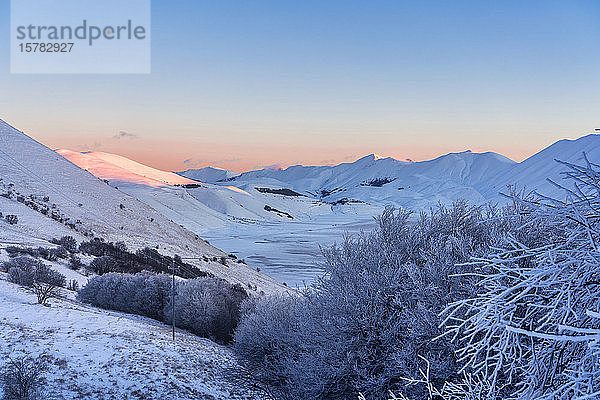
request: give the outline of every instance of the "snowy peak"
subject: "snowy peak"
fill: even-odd
[[[98,178],[119,182],[135,183],[155,187],[159,187],[165,185],[177,185],[198,183],[194,180],[183,177],[174,173],[159,170],[142,164],[118,155],[98,151],[86,152],[75,152],[65,149],[61,149],[56,152],[79,167],[88,171]]]
[[[506,192],[507,185],[513,185],[520,189],[525,188],[526,192],[536,191],[542,194],[555,197],[563,197],[564,193],[549,182],[547,178],[559,183],[565,178],[561,173],[565,171],[567,167],[555,161],[559,160],[581,165],[585,163],[584,152],[591,163],[600,163],[600,134],[591,134],[575,139],[563,139],[556,142],[511,168],[489,184],[488,197],[496,196],[501,192]]]
[[[356,161],[354,162],[357,163],[366,162],[370,162],[378,160],[386,159],[387,158],[392,158],[390,157],[385,157],[378,154],[373,153],[368,155],[367,155],[360,158]]]
[[[209,166],[199,169],[190,169],[180,172],[176,172],[178,175],[202,182],[214,183],[219,181],[223,181],[236,176],[240,174],[236,172],[215,167]]]

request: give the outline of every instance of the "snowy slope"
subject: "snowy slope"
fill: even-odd
[[[0,122],[0,189],[13,191],[28,199],[32,196],[38,204],[47,205],[51,213],[58,215],[63,227],[57,228],[58,221],[41,213],[33,214],[31,207],[27,207],[13,198],[2,200],[3,207],[12,207],[23,222],[16,225],[8,225],[4,220],[0,220],[0,240],[26,242],[51,239],[65,232],[63,228],[69,224],[74,228],[68,230],[80,238],[82,234],[98,236],[110,241],[124,241],[131,250],[147,247],[156,247],[164,254],[179,254],[183,257],[198,257],[204,255],[211,257],[225,256],[223,252],[205,242],[195,234],[174,223],[151,207],[129,195],[112,187],[4,122]],[[190,261],[200,268],[234,283],[257,285],[259,291],[269,292],[283,289],[277,282],[242,264],[232,263],[226,267],[217,262]],[[141,170],[134,164],[127,164],[136,168],[136,172]]]
[[[230,371],[240,370],[230,349],[181,330],[177,331],[175,344],[171,340],[171,328],[154,320],[122,313],[102,310],[73,301],[67,290],[63,291],[64,298],[51,301],[51,307],[45,307],[36,303],[35,295],[25,289],[4,280],[6,275],[0,272],[0,370],[9,357],[17,358],[25,355],[35,357],[44,354],[51,362],[46,377],[46,399],[92,399],[96,400],[149,399],[210,399],[214,400],[259,399],[264,398],[233,377]]]
[[[198,169],[190,169],[181,172],[177,172],[177,174],[192,179],[204,182],[213,183],[231,178],[240,174],[237,172],[209,166],[210,167],[206,167]]]
[[[95,176],[110,180],[123,181],[157,187],[165,185],[172,185],[191,184],[196,183],[194,180],[183,177],[174,173],[162,171],[133,161],[118,155],[102,152],[95,151],[89,152],[73,152],[65,149],[61,149],[56,152],[81,168],[87,170]]]
[[[78,153],[67,150],[58,150],[60,154],[81,168],[86,169],[102,180],[108,181],[110,185],[138,199],[172,220],[197,233],[207,230],[225,226],[228,221],[235,221],[243,223],[253,223],[257,221],[271,221],[276,222],[289,219],[286,213],[265,210],[266,205],[276,210],[285,209],[293,218],[308,214],[312,215],[329,212],[330,208],[326,203],[303,196],[283,196],[260,192],[256,188],[249,186],[247,191],[231,185],[222,184],[218,185],[196,181],[175,174],[154,169],[124,158],[106,153],[101,153],[101,157],[95,152]],[[144,177],[140,171],[144,171]],[[174,179],[173,175],[180,180]]]
[[[492,198],[501,192],[507,193],[507,185],[514,185],[520,189],[524,188],[528,191],[536,191],[545,195],[562,198],[565,193],[547,181],[548,178],[559,184],[564,184],[561,172],[567,171],[567,167],[555,161],[557,160],[582,165],[586,165],[583,155],[585,151],[590,162],[600,164],[600,134],[591,134],[574,140],[563,139],[553,144],[511,168],[495,180],[491,182],[486,193],[488,197]]]

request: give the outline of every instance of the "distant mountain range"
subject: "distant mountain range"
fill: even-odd
[[[176,173],[161,171],[116,155],[100,152],[78,153],[62,149],[57,152],[75,164],[146,203],[176,222],[198,233],[220,227],[233,222],[282,221],[310,219],[329,214],[362,215],[375,215],[384,207],[390,205],[418,211],[440,203],[447,204],[460,199],[465,199],[474,204],[503,200],[499,193],[506,192],[508,184],[528,190],[537,190],[550,195],[561,195],[545,178],[560,181],[564,167],[554,160],[582,163],[585,151],[591,160],[600,159],[600,135],[593,134],[574,140],[561,140],[520,163],[493,152],[477,153],[469,151],[447,154],[429,161],[409,162],[369,155],[352,162],[331,166],[292,166],[282,170],[262,169],[239,174],[234,172],[212,167],[193,169]]]
[[[382,158],[371,154],[351,163],[345,163],[334,166],[292,166],[282,170],[263,169],[235,175],[232,171],[212,176],[209,172],[212,168],[183,171],[177,174],[194,179],[205,177],[204,181],[220,185],[232,185],[251,193],[253,188],[287,189],[305,196],[332,204],[348,204],[359,201],[373,205],[394,205],[416,210],[426,208],[439,202],[446,203],[462,198],[478,204],[488,201],[500,201],[500,192],[506,192],[508,184],[531,191],[535,190],[551,196],[561,196],[560,190],[548,182],[547,178],[560,182],[565,167],[555,160],[577,163],[583,163],[583,152],[587,154],[589,159],[600,161],[600,135],[591,134],[575,140],[561,140],[519,163],[494,152],[476,153],[469,151],[444,155],[432,160],[417,162],[400,161],[392,158]]]
[[[402,207],[416,212],[463,199],[475,204],[507,201],[500,193],[508,191],[507,186],[514,185],[517,189],[534,190],[553,197],[563,197],[565,193],[548,182],[547,177],[560,183],[565,166],[555,160],[582,164],[584,151],[592,162],[600,160],[600,135],[593,134],[574,140],[561,140],[519,163],[493,152],[477,153],[469,151],[444,155],[432,160],[411,162],[369,155],[352,162],[331,166],[292,166],[282,170],[262,169],[239,174],[231,171],[210,167],[174,173],[157,170],[118,156],[100,152],[82,153],[58,150],[61,155],[143,203],[182,227],[210,240],[213,244],[247,259],[281,279],[297,283],[294,279],[302,272],[298,268],[314,268],[318,246],[339,241],[345,231],[354,232],[367,228],[386,206]],[[284,277],[278,276],[283,265],[288,272]]]

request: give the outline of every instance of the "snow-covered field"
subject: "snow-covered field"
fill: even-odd
[[[352,234],[371,230],[375,222],[372,216],[359,216],[354,220],[349,221],[348,216],[330,215],[300,222],[258,222],[253,226],[246,226],[238,225],[228,231],[220,229],[204,232],[202,236],[216,246],[243,259],[250,265],[259,267],[261,271],[281,282],[286,282],[291,288],[301,287],[312,282],[322,274],[321,264],[323,260],[320,247],[342,242],[345,234]]]
[[[52,361],[46,376],[48,383],[45,399],[83,399],[98,400],[153,399],[206,399],[262,399],[239,376],[239,368],[229,349],[181,330],[176,332],[176,341],[172,343],[170,327],[153,320],[137,316],[98,309],[73,301],[73,293],[64,290],[62,300],[51,300],[51,307],[45,307],[36,303],[35,295],[27,290],[5,280],[6,274],[0,273],[0,369],[9,357],[48,355]]]

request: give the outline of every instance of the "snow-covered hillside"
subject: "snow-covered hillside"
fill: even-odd
[[[141,399],[210,399],[214,400],[263,399],[240,380],[239,368],[230,350],[226,348],[182,330],[177,330],[175,343],[171,339],[171,328],[154,320],[127,314],[98,309],[72,300],[73,294],[63,290],[63,299],[51,301],[51,308],[37,304],[34,294],[5,280],[5,274],[0,273],[0,369],[11,358],[44,356],[49,361],[49,369],[46,374],[45,399],[83,399],[106,400]]]
[[[190,184],[197,182],[174,173],[163,171],[141,164],[118,155],[102,152],[95,151],[89,152],[75,152],[63,149],[61,149],[56,152],[81,168],[86,170],[98,177],[101,176],[105,179],[135,183],[156,187],[167,185]]]
[[[228,179],[233,177],[239,175],[237,172],[209,166],[210,167],[206,167],[198,169],[190,169],[180,172],[176,173],[180,175],[192,179],[199,181],[210,183],[214,183]]]
[[[584,152],[591,163],[600,164],[600,134],[590,134],[574,140],[563,139],[553,144],[509,169],[489,183],[485,196],[493,197],[499,192],[506,192],[506,185],[515,185],[517,189],[534,190],[544,195],[562,198],[565,193],[547,180],[550,179],[559,184],[566,184],[564,177],[561,173],[567,170],[567,167],[557,162],[557,160],[585,166]],[[566,185],[571,188],[572,180]]]
[[[178,254],[184,257],[210,256],[210,261],[189,261],[202,269],[233,283],[257,286],[258,291],[270,292],[284,289],[277,282],[242,264],[228,262],[226,266],[212,260],[227,255],[220,250],[208,244],[197,235],[175,223],[150,206],[102,181],[26,135],[0,120],[0,195],[0,212],[18,216],[19,222],[13,225],[8,224],[5,219],[0,219],[0,242],[35,244],[68,234],[80,240],[94,236],[115,242],[122,241],[132,250],[147,247],[152,247],[167,255]],[[184,179],[172,173],[166,177],[132,162],[108,156],[96,158],[96,166],[100,160],[109,160],[114,167],[111,171],[124,165],[133,170],[135,180],[141,174],[152,172],[151,179]],[[155,186],[143,184],[150,188]]]

